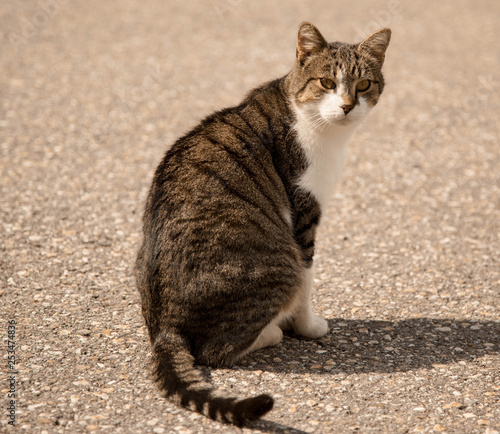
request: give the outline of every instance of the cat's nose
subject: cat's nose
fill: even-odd
[[[351,104],[345,104],[340,107],[343,109],[343,110],[346,116],[353,108],[353,105]]]

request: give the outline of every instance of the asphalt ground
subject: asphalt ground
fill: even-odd
[[[0,0],[0,241],[1,389],[0,431],[7,431],[13,414],[18,432],[203,433],[240,431],[179,408],[164,399],[152,383],[148,370],[150,351],[131,268],[140,240],[142,209],[154,169],[169,145],[211,111],[238,103],[251,87],[287,73],[294,63],[296,27],[305,19],[314,23],[329,40],[358,41],[376,29],[389,26],[394,32],[384,68],[387,84],[378,106],[351,142],[343,179],[324,217],[317,246],[314,310],[328,319],[331,331],[318,342],[287,335],[280,345],[253,353],[231,369],[203,369],[216,386],[242,396],[269,392],[276,400],[275,408],[263,420],[242,432],[393,433],[500,433],[500,167],[499,144],[500,84],[499,3],[493,0],[447,2],[385,0],[285,2],[238,0],[192,1]]]

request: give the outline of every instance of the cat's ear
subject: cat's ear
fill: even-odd
[[[371,56],[376,58],[379,62],[381,67],[384,62],[385,58],[385,53],[390,41],[391,37],[391,30],[387,28],[378,31],[374,33],[368,37],[359,44],[357,49],[361,52],[365,52]]]
[[[299,27],[297,41],[297,45],[296,54],[297,58],[301,63],[309,56],[321,52],[324,48],[328,47],[328,44],[319,31],[315,26],[307,22],[303,22]]]

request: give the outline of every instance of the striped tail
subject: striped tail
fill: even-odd
[[[274,403],[273,398],[265,394],[250,398],[242,399],[227,396],[216,390],[211,384],[204,380],[200,372],[194,368],[194,358],[190,352],[188,344],[180,335],[173,332],[162,332],[156,337],[153,347],[153,372],[156,381],[160,388],[166,392],[167,396],[172,396],[183,406],[194,410],[212,419],[227,423],[231,423],[240,427],[254,420],[258,419],[272,409]]]

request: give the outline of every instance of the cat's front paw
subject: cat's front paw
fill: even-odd
[[[294,331],[298,334],[305,337],[312,338],[318,338],[324,335],[328,332],[328,324],[326,320],[316,315],[312,314],[304,321],[296,321],[294,325]]]

